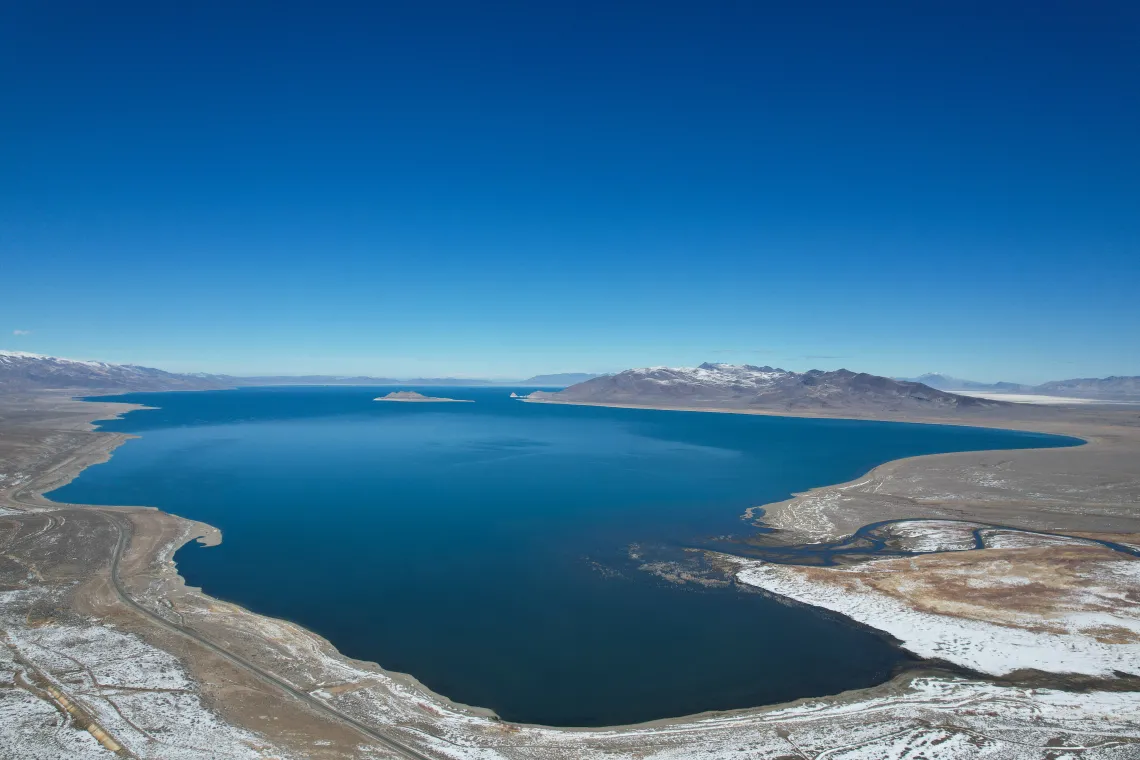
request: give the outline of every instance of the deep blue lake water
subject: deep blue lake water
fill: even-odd
[[[217,547],[186,546],[175,557],[189,584],[264,614],[293,620],[330,639],[344,654],[411,674],[453,700],[494,709],[505,719],[561,725],[605,725],[768,704],[872,685],[886,679],[908,656],[867,630],[813,611],[730,589],[677,586],[640,570],[628,546],[674,548],[755,530],[740,517],[745,508],[787,498],[793,492],[851,479],[888,460],[935,452],[1070,445],[1074,440],[1027,433],[944,426],[525,404],[508,398],[511,388],[420,388],[423,393],[476,400],[467,404],[383,404],[371,400],[393,388],[291,387],[119,396],[120,400],[160,407],[101,424],[102,429],[141,434],[51,497],[68,502],[151,506],[220,527],[225,540]]]

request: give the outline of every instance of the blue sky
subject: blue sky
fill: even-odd
[[[727,361],[908,375],[934,370],[985,380],[1037,381],[1079,375],[1140,374],[1140,5],[1131,2],[476,3],[7,3],[0,17],[0,348],[148,364],[176,370],[516,376],[563,370],[610,371],[633,366]]]

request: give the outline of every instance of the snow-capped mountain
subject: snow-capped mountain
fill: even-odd
[[[80,389],[94,391],[132,391],[193,390],[228,387],[233,384],[231,377],[202,374],[186,375],[133,365],[123,365],[104,362],[76,360],[17,351],[0,351],[0,391],[18,391],[40,389]]]
[[[561,401],[693,407],[819,409],[881,409],[915,411],[997,407],[1004,404],[947,393],[920,383],[899,380],[846,370],[793,372],[777,368],[708,363],[695,367],[656,367],[633,369],[583,382],[556,393],[536,393],[534,398]]]

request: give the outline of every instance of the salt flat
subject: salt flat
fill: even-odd
[[[1101,399],[1056,396],[1039,394],[1027,394],[954,390],[955,394],[969,397],[1023,404],[1052,405],[1066,406],[1071,405],[1119,405],[1140,404],[1140,401],[1131,401],[1127,400],[1109,401]]]

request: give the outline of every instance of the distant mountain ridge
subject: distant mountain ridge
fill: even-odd
[[[556,373],[532,376],[521,383],[527,385],[566,386],[574,385],[583,382],[599,377],[599,375],[591,373]]]
[[[76,360],[15,351],[0,351],[0,391],[20,391],[38,389],[82,389],[94,391],[119,390],[153,391],[162,390],[199,390],[232,387],[233,379],[226,376],[203,374],[179,374],[142,366],[113,364],[104,362]]]
[[[1029,387],[1019,383],[1007,382],[986,383],[961,379],[938,373],[927,373],[914,378],[895,378],[904,381],[921,383],[937,389],[948,391],[962,390],[1006,392],[1026,392]]]
[[[139,391],[204,390],[240,387],[286,385],[492,385],[495,381],[469,378],[422,378],[404,379],[362,376],[311,375],[299,376],[236,376],[199,373],[174,373],[147,367],[62,358],[24,352],[0,351],[0,390],[67,389],[81,389],[95,391]]]
[[[950,411],[962,409],[982,409],[1005,406],[1005,402],[997,402],[956,395],[921,384],[842,369],[834,371],[811,370],[801,373],[770,367],[707,363],[694,367],[653,367],[634,369],[593,379],[556,392],[537,392],[529,398],[536,400],[696,408],[819,409],[862,411]]]
[[[984,383],[960,379],[937,373],[928,373],[915,378],[897,378],[922,383],[945,391],[967,391],[1045,395],[1107,400],[1125,400],[1140,398],[1140,376],[1115,376],[1104,378],[1086,378],[1052,381],[1037,385],[1008,382]]]
[[[951,391],[1008,392],[1113,400],[1140,400],[1140,377],[1132,376],[1062,380],[1031,386],[1014,383],[980,383],[932,373],[912,379],[894,379],[845,370],[796,373],[777,368],[706,363],[694,368],[655,367],[629,370],[611,376],[586,373],[553,373],[516,381],[473,378],[399,378],[333,375],[236,376],[204,373],[175,373],[148,367],[61,358],[25,352],[0,350],[0,392],[57,389],[97,392],[203,390],[268,385],[338,385],[567,386],[560,399],[589,396],[610,403],[704,403],[708,405],[774,405],[784,408],[825,407],[859,402],[876,408],[891,404],[918,405],[927,409],[961,407],[964,399]]]
[[[420,386],[569,385],[597,376],[589,373],[566,373],[536,376],[526,380],[495,380],[453,377],[431,378],[401,378],[337,375],[301,375],[237,376],[201,373],[174,373],[147,367],[62,358],[26,352],[0,350],[0,392],[45,389],[78,389],[90,391],[140,391],[203,390],[239,387],[288,385],[405,385]]]
[[[1119,398],[1123,399],[1140,398],[1140,376],[1112,376],[1105,378],[1088,378],[1053,381],[1034,387],[1034,392],[1040,393],[1091,398]]]

